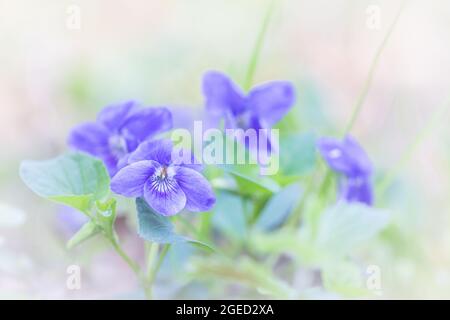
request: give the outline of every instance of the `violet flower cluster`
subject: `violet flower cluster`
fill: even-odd
[[[159,108],[151,107],[141,108],[134,100],[120,104],[107,106],[99,113],[95,122],[90,122],[84,123],[74,128],[70,134],[68,141],[69,145],[75,149],[88,153],[101,159],[112,176],[120,169],[127,164],[128,157],[138,146],[142,142],[152,138],[158,134],[172,129],[172,116],[170,112],[167,108]]]
[[[134,100],[124,103],[105,107],[98,115],[96,121],[82,124],[73,129],[68,140],[69,146],[99,158],[103,161],[111,177],[111,189],[116,193],[130,198],[142,197],[158,213],[165,216],[172,216],[185,209],[194,212],[208,211],[214,206],[215,198],[211,185],[201,173],[202,167],[197,164],[189,150],[180,151],[189,154],[187,158],[193,160],[189,163],[182,163],[172,159],[173,146],[170,140],[157,138],[159,134],[169,131],[173,127],[171,111],[164,107],[140,107]],[[295,90],[291,83],[284,81],[274,81],[254,87],[247,95],[225,75],[216,71],[211,71],[204,74],[202,87],[208,116],[217,124],[224,119],[225,129],[269,129],[285,116],[295,103]],[[341,141],[331,138],[321,138],[318,143],[319,151],[332,170],[340,174],[339,187],[339,197],[346,200],[372,204],[373,194],[371,182],[372,165],[363,149],[352,137],[348,136]],[[272,144],[267,136],[266,143],[270,151]]]
[[[86,152],[101,159],[105,164],[112,178],[111,188],[115,193],[128,197],[143,197],[152,208],[161,215],[169,216],[174,215],[185,209],[195,212],[210,210],[215,202],[215,196],[209,183],[201,174],[202,167],[196,164],[193,160],[189,163],[177,163],[172,160],[172,144],[170,140],[164,139],[154,139],[157,134],[167,131],[172,128],[172,114],[167,108],[139,108],[135,102],[128,102],[118,105],[108,106],[99,113],[96,122],[90,122],[82,124],[73,129],[69,137],[69,145],[78,150]],[[181,152],[190,152],[188,149]]]

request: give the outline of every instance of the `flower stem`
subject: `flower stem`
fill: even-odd
[[[170,244],[165,244],[159,256],[159,258],[157,262],[153,271],[152,277],[155,278],[162,264],[164,259],[168,252],[171,246]]]
[[[381,44],[376,53],[369,70],[367,78],[359,95],[353,108],[353,111],[349,122],[344,131],[344,136],[350,132],[361,111],[373,80],[373,78],[381,56],[384,49],[393,32],[406,3],[406,0],[404,0],[401,5],[394,20],[390,26]],[[330,170],[327,170],[318,189],[321,195],[326,195],[328,188],[328,186],[332,178],[332,174]],[[302,200],[299,206],[296,208],[290,221],[293,225],[297,225],[299,222],[301,212],[303,209],[305,200]],[[304,197],[308,196],[313,185],[312,180],[308,184]]]
[[[157,243],[146,243],[147,260],[146,265],[146,277],[147,279],[151,279],[151,275],[152,275],[155,262],[155,259],[158,253],[159,247]]]
[[[139,265],[128,256],[119,244],[117,240],[112,237],[109,239],[114,249],[119,256],[124,260],[137,276],[139,280],[141,278],[141,274]]]
[[[314,172],[308,180],[307,185],[304,192],[303,197],[300,202],[294,210],[288,220],[288,225],[292,225],[293,227],[297,226],[300,222],[301,215],[304,209],[306,202],[306,200],[311,193],[314,187],[314,183],[317,177],[317,171],[314,171]]]
[[[162,249],[156,262],[156,257],[158,256],[159,244],[155,243],[149,243],[151,244],[146,243],[147,261],[147,268],[145,280],[145,284],[144,288],[147,299],[152,299],[153,284],[156,278],[156,276],[170,247],[170,244],[165,244]]]
[[[264,41],[265,36],[271,19],[274,6],[276,0],[271,0],[267,9],[266,15],[265,16],[254,47],[252,53],[245,78],[244,87],[247,90],[249,90],[252,84],[253,79],[257,64],[258,64],[260,54]]]
[[[159,247],[157,243],[147,243],[146,241],[145,245],[146,251],[146,269],[144,283],[144,291],[147,299],[151,300],[153,296],[153,280],[154,280],[152,275],[155,262],[155,259],[158,253]]]
[[[406,0],[404,0],[401,4],[398,12],[388,30],[382,42],[377,51],[370,67],[368,75],[366,80],[353,108],[353,111],[349,122],[344,131],[344,135],[350,132],[359,115],[361,111],[368,93],[370,87],[372,83],[375,72],[379,62],[380,58],[385,47],[392,34],[394,29],[405,6]]]

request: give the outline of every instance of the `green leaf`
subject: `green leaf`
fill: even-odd
[[[92,203],[92,194],[86,194],[88,195],[70,196],[51,196],[47,198],[49,199],[59,203],[62,203],[71,207],[78,209],[82,211],[85,211],[89,209]]]
[[[212,220],[214,227],[230,238],[238,241],[242,241],[246,238],[247,229],[242,199],[238,196],[225,191],[216,194],[216,203],[214,209],[214,214]]]
[[[189,239],[185,238],[186,242],[190,244],[195,247],[196,247],[205,251],[212,252],[216,252],[216,249],[210,245],[204,242],[196,240]]]
[[[233,138],[224,134],[223,136],[225,140],[224,151],[224,155],[232,157],[224,159],[227,164],[219,165],[218,167],[235,179],[240,192],[243,194],[252,194],[259,193],[270,194],[279,191],[280,188],[278,184],[275,180],[268,176],[261,175],[261,169],[257,162],[256,155],[247,149],[244,144],[240,143]]]
[[[171,243],[184,242],[185,240],[183,237],[175,233],[173,226],[168,217],[163,216],[154,212],[149,206],[144,199],[140,198],[136,198],[136,206],[138,214],[138,234],[143,238],[151,242],[162,243]]]
[[[236,182],[238,185],[240,190],[245,194],[249,194],[257,192],[262,193],[277,193],[280,189],[279,185],[272,179],[266,176],[258,176],[260,175],[254,177],[244,173],[239,172],[235,167],[223,166],[223,170],[234,177]]]
[[[211,251],[215,251],[212,247],[205,243],[182,236],[176,233],[172,224],[168,217],[163,216],[155,212],[150,207],[145,200],[141,198],[136,198],[136,206],[138,214],[138,234],[147,241],[166,244],[186,243],[189,243],[197,247]]]
[[[102,162],[97,159],[82,153],[69,153],[47,161],[22,161],[20,168],[20,175],[25,184],[38,195],[60,203],[65,204],[85,212],[92,204],[93,200],[100,200],[106,197],[109,192],[109,176]]]
[[[384,210],[374,208],[358,203],[352,203],[340,202],[328,209],[321,215],[318,226],[317,234],[315,241],[317,248],[335,256],[342,256],[348,253],[356,247],[369,240],[380,232],[389,223],[389,214]]]
[[[316,154],[315,135],[312,133],[308,133],[304,134],[300,134],[290,135],[284,138],[280,142],[280,168],[283,174],[298,176],[304,175],[314,169],[316,162]]]
[[[96,223],[91,220],[84,224],[78,232],[68,241],[67,246],[68,249],[71,249],[88,239],[100,232],[100,228],[98,227]]]
[[[260,215],[255,225],[255,227],[261,230],[271,230],[281,225],[284,221],[298,204],[302,196],[302,192],[301,188],[299,184],[291,184],[283,189],[278,193],[273,196],[266,205]]]

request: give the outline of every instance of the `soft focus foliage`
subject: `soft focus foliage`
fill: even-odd
[[[0,55],[5,62],[0,73],[0,255],[0,298],[165,298],[170,299],[265,298],[449,298],[450,272],[449,140],[447,99],[449,83],[445,70],[450,66],[450,48],[447,42],[449,4],[445,1],[408,3],[382,52],[358,117],[350,132],[344,131],[353,113],[353,105],[364,89],[371,63],[398,10],[400,1],[376,1],[382,12],[379,29],[367,25],[367,2],[330,1],[277,1],[256,59],[253,52],[269,1],[167,1],[107,2],[77,1],[82,11],[81,30],[66,27],[66,4],[46,0],[39,4],[21,0],[5,2],[0,35],[4,41]],[[204,72],[217,69],[235,93],[226,94],[234,106],[248,105],[254,92],[273,82],[288,85],[280,109],[266,120],[259,113],[225,112],[222,107],[218,126],[269,127],[280,129],[280,170],[275,176],[260,176],[257,165],[206,166],[200,174],[214,191],[215,203],[198,210],[183,210],[179,204],[174,216],[163,216],[147,204],[144,194],[127,198],[110,191],[110,177],[129,162],[119,163],[110,149],[98,156],[69,151],[66,143],[72,129],[87,125],[70,145],[87,153],[92,145],[123,147],[127,141],[127,154],[148,138],[167,138],[169,128],[192,128],[194,120],[205,120],[211,99],[205,91]],[[120,118],[120,125],[109,127],[95,116],[106,106],[131,100],[140,101],[139,108],[163,108],[152,130],[130,138],[122,135],[127,116]],[[332,137],[333,149],[344,148],[345,133],[354,139],[370,161],[370,170],[363,164],[357,174],[334,167],[320,143],[322,137]],[[79,265],[83,273],[81,290],[69,290],[66,285],[68,266]],[[255,66],[254,74],[248,75],[251,64]],[[141,267],[141,278],[134,272]]]

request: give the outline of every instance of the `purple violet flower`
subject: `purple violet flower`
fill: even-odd
[[[68,139],[68,144],[75,149],[88,153],[101,159],[108,169],[110,176],[112,176],[122,167],[127,163],[127,159],[130,153],[136,149],[140,143],[172,128],[172,116],[169,110],[163,107],[151,108],[153,107],[140,108],[134,100],[120,104],[107,106],[99,113],[95,122],[89,122],[78,125],[71,132]]]
[[[253,129],[257,130],[262,129],[269,129],[286,115],[295,102],[295,90],[292,84],[286,81],[274,81],[254,87],[248,94],[244,94],[242,90],[229,78],[223,73],[215,71],[208,71],[203,78],[203,93],[206,99],[206,108],[213,121],[218,123],[220,119],[225,119],[225,129]],[[268,144],[270,149],[270,140]]]
[[[192,154],[186,150],[175,150],[179,156],[181,151],[190,159],[189,163],[173,160],[172,156],[173,148],[172,141],[167,140],[144,141],[129,157],[129,164],[118,171],[111,181],[111,190],[118,194],[128,197],[143,197],[154,210],[164,216],[173,216],[185,208],[190,211],[194,212],[209,211],[215,203],[215,197],[211,186],[201,173],[202,165],[196,165]],[[177,157],[185,160],[186,157]]]
[[[350,202],[360,202],[371,206],[373,202],[373,187],[371,181],[371,177],[373,170],[373,166],[365,151],[352,137],[347,135],[342,141],[334,138],[321,138],[318,142],[318,148],[323,158],[332,170],[342,175],[342,177],[339,182],[339,197]]]

